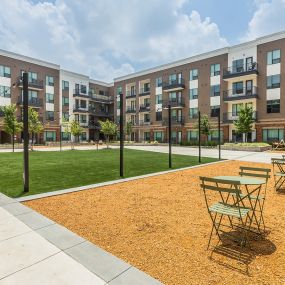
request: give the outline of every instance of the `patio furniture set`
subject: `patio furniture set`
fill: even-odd
[[[218,242],[214,249],[216,248],[219,243],[223,243],[231,241],[240,246],[240,254],[242,246],[250,246],[251,239],[262,238],[266,236],[266,230],[264,216],[264,206],[266,199],[266,194],[271,171],[271,168],[248,167],[240,166],[239,176],[230,176],[200,177],[200,185],[203,192],[208,212],[212,222],[212,226],[207,248],[209,249],[213,235],[216,234],[218,238]],[[272,163],[275,189],[277,192],[282,190],[282,187],[285,181],[285,155],[280,158],[273,158]]]

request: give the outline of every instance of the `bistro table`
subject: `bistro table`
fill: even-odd
[[[262,214],[262,210],[259,219],[258,219],[256,211],[256,208],[258,200],[263,198],[260,196],[261,188],[262,190],[262,185],[266,184],[266,179],[260,178],[255,178],[243,176],[216,176],[213,178],[226,181],[238,181],[240,184],[240,186],[245,186],[239,189],[241,190],[245,189],[244,193],[241,194],[239,202],[243,203],[247,201],[248,207],[252,209],[252,214],[251,218],[249,215],[251,222],[254,218],[257,225],[258,229],[257,228],[259,234],[263,234],[262,233],[260,229],[260,221],[264,222]]]

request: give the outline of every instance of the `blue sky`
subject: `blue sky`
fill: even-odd
[[[1,0],[1,10],[6,12],[1,14],[0,21],[0,48],[60,64],[62,68],[85,74],[97,79],[111,82],[113,78],[133,72],[208,51],[235,44],[278,31],[285,30],[285,0],[138,0],[55,0],[51,1],[21,0]]]

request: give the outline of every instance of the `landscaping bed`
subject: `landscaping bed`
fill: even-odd
[[[222,148],[220,149],[225,150],[243,151],[247,151],[260,152],[267,151],[272,149],[272,146],[268,144],[264,143],[226,143],[220,147]]]
[[[273,178],[270,179],[264,215],[266,223],[270,231],[264,240],[256,240],[251,243],[251,250],[247,248],[244,253],[250,257],[248,264],[241,263],[236,256],[229,257],[215,252],[210,260],[210,252],[206,248],[211,227],[211,222],[205,204],[204,197],[199,185],[199,176],[238,175],[239,167],[245,165],[255,167],[272,167],[268,164],[253,163],[234,161],[229,161],[176,172],[89,190],[31,201],[25,204],[99,246],[139,268],[167,285],[236,284],[285,284],[285,220],[282,214],[284,210],[285,196],[276,193],[273,187]]]

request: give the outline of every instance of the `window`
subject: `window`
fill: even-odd
[[[34,72],[28,72],[28,77],[29,83],[36,83],[38,78],[38,74]],[[22,76],[24,72],[25,71],[22,71]]]
[[[54,121],[54,111],[46,111],[46,120],[49,121]]]
[[[212,64],[210,69],[211,77],[213,76],[217,76],[220,75],[220,64]]]
[[[232,85],[232,90],[233,88],[232,93],[235,94],[242,94],[243,92],[243,83],[242,81],[240,82],[234,82]]]
[[[56,141],[56,132],[54,131],[45,131],[44,136],[45,141],[48,142],[52,141]]]
[[[150,83],[144,83],[143,88],[143,92],[149,92],[150,90]]]
[[[169,84],[171,84],[176,83],[177,75],[176,74],[172,74],[170,75],[169,76]]]
[[[199,117],[198,116],[198,108],[190,108],[189,111],[189,118],[191,119]]]
[[[85,124],[87,121],[87,116],[86,115],[82,115],[81,113],[80,118],[80,122]]]
[[[116,91],[117,93],[115,94],[120,95],[122,92],[122,87],[120,86],[118,86]]]
[[[270,65],[278,63],[280,63],[281,59],[281,55],[280,50],[274,50],[267,53],[267,64]]]
[[[87,93],[87,89],[86,85],[80,85],[80,93],[85,94]]]
[[[135,86],[131,86],[130,93],[131,95],[135,95]]]
[[[244,60],[242,59],[237,59],[239,60],[234,60],[232,63],[233,67],[232,65],[232,72],[235,73],[243,72],[244,70]]]
[[[144,141],[150,141],[150,132],[144,132]]]
[[[64,81],[63,79],[62,84],[62,90],[67,91],[69,90],[69,82],[68,81]]]
[[[0,66],[0,77],[5,77],[10,78],[11,76],[11,72],[10,67],[5,66],[1,65]]]
[[[156,112],[156,121],[162,121],[162,112]]]
[[[218,142],[219,140],[219,134],[218,130],[212,130],[210,135],[208,136],[208,140],[210,141],[214,141]],[[223,142],[223,132],[224,131],[220,130],[220,141]]]
[[[237,116],[239,114],[240,110],[243,106],[242,102],[241,104],[232,104],[232,114],[233,116]]]
[[[283,139],[284,139],[284,129],[280,128],[278,129],[263,129],[262,132],[262,140],[265,142],[279,141]]]
[[[120,101],[117,101],[117,109],[120,109]]]
[[[158,77],[157,79],[156,77],[156,87],[161,87],[162,85],[162,77]]]
[[[190,141],[197,141],[198,139],[198,131],[196,130],[190,130],[188,131],[187,132],[187,139],[188,143]]]
[[[85,102],[88,102],[84,100],[80,100],[80,108],[86,109],[87,107],[87,103]]]
[[[69,97],[62,97],[62,102],[63,106],[69,106]]]
[[[62,131],[61,136],[62,141],[69,141],[70,139],[70,134],[65,132],[63,132]]]
[[[267,113],[280,113],[280,100],[268,100],[267,103]]]
[[[211,106],[211,117],[218,117],[220,112],[220,106],[218,105],[216,106]]]
[[[69,113],[68,112],[64,112],[63,111],[62,116],[63,121],[69,121]]]
[[[157,96],[156,94],[156,104],[162,104],[162,94],[158,94]]]
[[[87,137],[86,132],[82,132],[81,135],[81,139],[82,141],[86,141]]]
[[[99,90],[99,95],[100,95],[104,96],[105,94],[106,93],[102,90]],[[90,89],[94,92],[93,93],[94,95],[95,91],[94,89]]]
[[[190,89],[189,92],[189,98],[190,100],[197,99],[198,99],[198,88],[192,88],[194,89]]]
[[[54,94],[46,93],[46,103],[54,103]]]
[[[54,77],[52,76],[46,76],[46,85],[49,86],[54,86]]]
[[[194,69],[190,70],[190,81],[197,80],[198,78],[198,69]]]
[[[164,137],[164,133],[160,131],[155,131],[154,134],[154,141],[161,142],[163,142]]]
[[[212,97],[216,96],[220,96],[220,85],[212,85],[211,88],[210,93],[211,91],[210,96]]]
[[[144,122],[150,122],[150,114],[144,114]]]
[[[280,88],[280,74],[275,75],[267,76],[267,89]]]
[[[7,86],[0,85],[0,97],[9,98],[11,98],[11,88]]]

